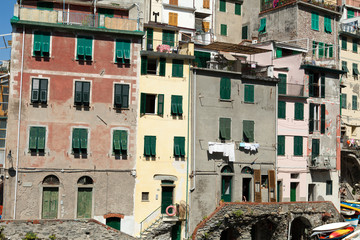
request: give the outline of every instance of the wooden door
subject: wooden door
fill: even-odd
[[[122,229],[121,228],[121,219],[117,217],[110,217],[112,218],[107,218],[106,221],[106,225],[118,230]]]
[[[296,193],[297,183],[291,183],[290,196],[290,200],[291,202],[295,202],[296,200]]]
[[[172,228],[171,236],[171,240],[181,240],[181,222],[177,222]]]
[[[222,190],[221,199],[225,202],[231,202],[231,201],[232,195],[231,197],[232,192],[231,188],[232,178],[231,176],[222,176]]]
[[[276,202],[275,189],[276,189],[275,182],[275,172],[274,170],[270,170],[268,171],[269,183],[269,196],[270,202]]]
[[[53,219],[57,218],[58,208],[58,187],[44,187],[43,190],[42,212],[42,218],[45,219]]]
[[[92,208],[92,188],[78,188],[77,210],[77,218],[91,218]]]
[[[166,208],[171,205],[173,204],[173,187],[162,187],[162,192],[161,209],[161,213],[166,213]]]
[[[255,202],[260,202],[262,201],[261,192],[261,171],[259,170],[254,169],[254,188],[255,198]]]

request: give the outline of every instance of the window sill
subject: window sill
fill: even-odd
[[[142,202],[150,202],[150,200],[142,200]]]
[[[48,106],[48,103],[47,102],[45,103],[34,102],[30,102],[30,105],[37,106]]]
[[[235,100],[229,99],[221,99],[220,97],[219,101],[222,102],[232,102]]]
[[[245,104],[256,104],[253,102],[248,102],[244,101]]]
[[[130,108],[125,108],[117,107],[113,107],[113,110],[119,110],[117,111],[124,110],[130,110]]]

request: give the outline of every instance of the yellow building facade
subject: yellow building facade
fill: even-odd
[[[190,112],[189,105],[190,83],[189,72],[191,63],[194,56],[194,43],[178,42],[179,33],[176,29],[168,28],[164,29],[155,25],[146,28],[146,37],[144,48],[141,52],[141,73],[139,87],[140,106],[138,112],[137,148],[136,165],[137,172],[135,194],[135,219],[138,236],[151,233],[151,227],[162,223],[165,219],[173,224],[171,231],[172,239],[180,239],[184,232],[186,213],[181,208],[187,205],[188,180],[190,163],[190,148],[189,144],[190,134]],[[168,206],[178,207],[176,215],[173,208]]]

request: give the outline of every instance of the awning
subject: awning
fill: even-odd
[[[199,46],[199,48],[201,48],[219,51],[236,53],[247,54],[249,55],[262,53],[269,52],[272,50],[268,50],[254,47],[250,46],[246,46],[237,44],[222,42],[214,42],[210,44],[203,46]]]

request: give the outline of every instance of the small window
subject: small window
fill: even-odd
[[[248,39],[248,26],[243,26],[242,29],[242,39],[245,40],[243,39]]]
[[[73,129],[72,138],[72,149],[74,154],[87,154],[87,149],[88,135],[88,131],[87,129],[79,128],[75,128]]]
[[[75,81],[75,89],[74,104],[80,106],[89,106],[90,96],[90,82]]]
[[[175,33],[174,31],[164,30],[163,29],[162,38],[162,44],[172,46],[176,45],[175,44]]]
[[[174,156],[177,157],[185,157],[185,137],[174,137]]]
[[[106,218],[106,225],[120,231],[121,229],[121,218],[115,217],[109,217],[111,218]]]
[[[155,157],[156,153],[156,136],[145,136],[144,139],[144,156],[149,157]]]
[[[266,18],[262,18],[261,20],[260,18],[260,26],[258,32],[261,33],[266,33]]]
[[[353,39],[353,52],[356,53],[358,52],[358,41],[355,39]]]
[[[229,118],[220,118],[219,121],[219,139],[224,140],[230,140],[231,138],[231,119]]]
[[[342,36],[344,37],[342,37],[341,49],[343,50],[347,50],[347,37]]]
[[[358,74],[359,76],[358,64],[357,63],[353,63],[353,75],[357,76]]]
[[[268,188],[268,175],[261,175],[261,187],[264,188]]]
[[[254,121],[244,120],[243,123],[243,141],[249,143],[254,142]]]
[[[298,179],[299,177],[299,173],[291,173],[290,177],[291,175],[291,179]]]
[[[329,58],[333,58],[333,45],[328,45],[329,49]]]
[[[244,88],[244,102],[247,103],[254,103],[254,85],[245,85]]]
[[[91,177],[87,176],[82,176],[84,177],[80,177],[78,180],[77,184],[80,185],[92,185],[93,183],[93,179]]]
[[[127,84],[115,84],[114,103],[114,107],[117,108],[129,108],[129,85]]]
[[[231,98],[231,82],[230,78],[223,77],[220,81],[220,99],[223,100],[230,100]]]
[[[341,95],[341,107],[342,109],[346,109],[347,107],[346,108],[347,102],[347,94],[343,93]]]
[[[126,155],[128,147],[127,148],[128,142],[128,132],[124,130],[114,130],[113,135],[113,153],[116,155]]]
[[[129,64],[130,63],[131,51],[130,52],[131,45],[131,41],[127,40],[116,40],[116,44],[115,59],[115,63]]]
[[[318,45],[319,45],[319,49],[318,56],[319,58],[323,58],[324,56],[324,43],[323,42],[319,42]]]
[[[172,66],[172,76],[175,77],[183,77],[183,69],[184,61],[182,60],[173,59]]]
[[[149,201],[149,192],[142,192],[142,201]]]
[[[281,94],[286,95],[287,89],[286,90],[287,84],[287,75],[285,74],[278,74],[278,77],[280,81],[279,80],[278,86],[278,90],[279,94]]]
[[[166,74],[166,59],[164,58],[160,58],[159,65],[159,76],[165,76]]]
[[[354,15],[354,10],[347,9],[347,18],[349,19],[350,18],[354,18],[355,14]]]
[[[285,119],[286,117],[286,102],[284,101],[278,101],[278,118],[281,119]]]
[[[178,13],[170,12],[169,13],[169,25],[174,26],[178,26]]]
[[[203,8],[209,9],[210,7],[210,0],[203,0]]]
[[[142,57],[142,64],[145,64],[144,68],[145,68],[144,72],[146,73],[144,74],[149,74],[156,75],[157,71],[157,59],[152,58]]]
[[[45,142],[46,128],[44,127],[30,127],[29,142],[29,149],[31,153],[40,153],[38,154],[44,153],[45,149]]]
[[[296,102],[295,105],[295,111],[294,116],[295,114],[294,119],[297,120],[304,120],[304,103],[300,103]]]
[[[282,156],[286,155],[285,154],[285,136],[280,136],[279,134],[278,139],[278,144],[277,155]]]
[[[326,181],[326,195],[332,195],[332,194],[333,190],[332,192],[333,185],[331,180],[327,180],[329,181]]]
[[[223,36],[227,36],[227,25],[225,24],[221,24],[220,27],[220,34]]]
[[[49,56],[50,46],[50,33],[48,32],[35,31],[34,34],[34,40],[33,51],[33,55],[39,57],[47,57]]]
[[[330,16],[325,16],[324,19],[324,31],[327,33],[331,33],[332,31],[331,20]]]
[[[314,41],[312,43],[312,52],[315,57],[317,47],[317,43],[318,42]]]
[[[164,111],[164,95],[162,94],[155,95],[157,94],[155,94],[141,93],[140,106],[140,113],[143,114],[155,114],[156,112],[156,100],[157,102],[157,114],[161,116],[163,115]]]
[[[148,28],[146,29],[147,37],[147,50],[149,51],[153,51],[153,30],[152,28]]]
[[[318,139],[312,139],[312,158],[313,160],[319,156],[320,144],[320,140]]]
[[[239,3],[235,3],[235,15],[241,15],[241,4]]]
[[[303,156],[303,137],[301,136],[294,136],[294,156]]]
[[[354,95],[352,97],[352,110],[357,110],[357,97],[358,96]]]
[[[88,36],[78,36],[77,39],[77,60],[83,60],[88,61],[92,60],[92,46],[93,38]]]
[[[219,11],[224,12],[226,12],[226,0],[219,0]]]
[[[171,98],[171,114],[174,115],[179,115],[179,116],[183,114],[182,100],[182,96],[174,95],[172,95]]]
[[[319,30],[319,14],[317,12],[313,12],[311,16],[311,29],[314,30]]]
[[[37,103],[46,104],[47,102],[48,83],[48,80],[46,79],[42,79],[35,78],[33,79],[32,80],[31,102],[33,103]]]
[[[342,70],[346,72],[350,72],[349,71],[347,67],[347,62],[346,61],[342,61]]]
[[[42,183],[44,185],[59,185],[60,183],[59,178],[57,176],[53,175],[49,175],[45,177]]]

